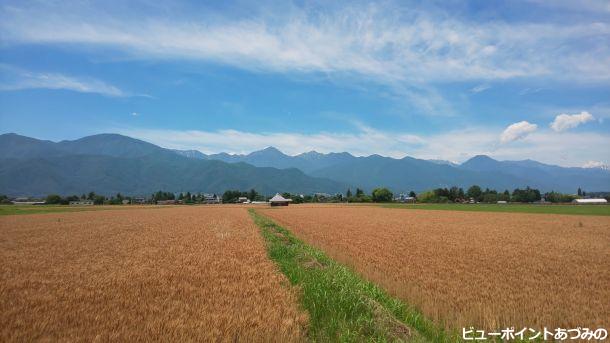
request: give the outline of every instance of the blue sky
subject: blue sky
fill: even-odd
[[[231,2],[93,1],[0,1],[0,132],[12,132],[50,140],[74,139],[94,133],[117,132],[167,147],[215,152],[247,152],[274,145],[290,155],[308,151],[348,151],[356,155],[378,154],[396,157],[408,156],[462,161],[477,154],[487,154],[499,159],[533,159],[565,166],[592,166],[610,163],[610,4],[606,1],[440,1],[421,4],[402,1],[364,2]]]

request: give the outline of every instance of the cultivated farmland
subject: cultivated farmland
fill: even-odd
[[[114,210],[10,216],[0,216],[0,341],[64,340],[175,341],[196,340],[301,341],[308,316],[299,309],[297,297],[267,255],[260,235],[244,208],[214,206],[210,207],[180,207],[157,209]]]
[[[608,327],[610,323],[610,217],[511,213],[497,213],[390,209],[364,206],[292,206],[288,208],[260,210],[262,214],[267,215],[309,243],[322,249],[333,258],[352,267],[368,279],[380,285],[393,294],[420,308],[426,316],[453,329],[474,325],[479,328],[496,329],[503,327]]]

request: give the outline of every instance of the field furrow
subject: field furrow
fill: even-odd
[[[10,216],[0,217],[0,337],[0,341],[64,340],[177,341],[191,340],[252,341],[299,341],[303,339],[308,316],[299,309],[296,295],[290,288],[286,279],[269,259],[259,233],[244,208],[228,207],[177,207],[175,208],[84,212]]]
[[[288,208],[262,210],[261,213],[272,218],[308,243],[325,251],[330,257],[350,266],[370,280],[382,286],[392,294],[420,308],[426,316],[451,328],[459,328],[474,325],[479,328],[496,329],[503,327],[608,327],[610,315],[610,248],[610,218],[598,216],[574,216],[509,213],[498,213],[439,211],[410,211],[360,206],[292,206]]]

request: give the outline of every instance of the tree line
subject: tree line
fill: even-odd
[[[472,201],[486,203],[496,203],[500,201],[524,203],[530,203],[540,201],[544,198],[545,201],[555,203],[567,203],[579,197],[574,195],[557,192],[553,191],[542,194],[540,190],[528,186],[525,189],[517,188],[512,191],[506,190],[499,192],[496,190],[487,188],[483,190],[479,185],[473,185],[465,191],[461,188],[457,187],[445,188],[439,188],[421,193],[417,197],[418,202],[436,203],[459,202],[468,202]]]
[[[527,187],[523,189],[517,188],[510,192],[509,190],[499,191],[487,188],[483,189],[479,185],[474,185],[465,190],[460,187],[455,186],[448,188],[438,188],[417,194],[413,191],[408,192],[408,196],[422,203],[478,202],[485,203],[495,203],[499,201],[527,203],[536,202],[542,200],[553,203],[567,203],[579,198],[587,196],[587,192],[578,188],[577,195],[567,194],[553,191],[542,194],[538,189]],[[188,204],[202,203],[206,201],[204,193],[196,193],[184,192],[176,193],[159,190],[145,199],[129,196],[125,196],[120,193],[109,197],[91,192],[80,195],[61,196],[57,194],[50,194],[44,199],[46,204],[66,205],[73,201],[79,201],[88,200],[97,205],[108,204],[112,205],[121,204],[127,199],[127,203],[133,203],[136,198],[139,202],[154,203],[158,201],[175,200]],[[387,187],[375,188],[369,195],[362,188],[356,188],[354,192],[348,188],[345,194],[338,193],[333,195],[318,193],[304,195],[300,194],[282,193],[283,198],[293,199],[293,203],[344,202],[394,202],[394,194]],[[262,195],[253,188],[248,191],[228,190],[218,197],[225,203],[236,203],[242,197],[252,201],[267,201],[271,196]],[[0,204],[11,204],[10,198],[5,195],[0,195]],[[588,193],[593,196],[604,197],[610,200],[610,193]],[[214,199],[218,195],[213,194]]]

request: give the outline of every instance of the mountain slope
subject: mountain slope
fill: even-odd
[[[15,158],[19,159],[39,157],[77,155],[98,155],[120,157],[139,157],[154,154],[172,154],[171,150],[162,148],[150,143],[129,137],[117,134],[101,134],[84,137],[76,140],[70,141],[66,140],[57,143],[49,141],[41,140],[19,135],[12,133],[0,135],[0,158]]]
[[[313,162],[307,155],[291,156],[285,154],[273,147],[268,147],[259,151],[255,151],[246,155],[232,154],[223,153],[208,155],[206,159],[219,160],[230,163],[243,162],[260,167],[272,167],[281,169],[292,168],[297,168],[307,173],[318,168],[321,162],[317,161]],[[327,155],[320,154],[325,160]]]
[[[44,140],[40,140],[11,133],[0,135],[0,158],[28,158],[61,154],[61,149],[53,142]]]
[[[434,188],[455,186],[466,187],[476,184],[485,187],[500,189],[510,189],[517,185],[526,184],[525,180],[507,175],[492,175],[488,173],[461,170],[451,166],[408,157],[401,159],[394,159],[375,155],[365,157],[360,157],[352,160],[315,171],[311,175],[333,179],[340,179],[350,184],[356,184],[368,190],[381,186],[386,186],[397,192],[406,192],[411,190],[420,191]]]
[[[105,156],[122,157],[140,157],[152,154],[168,154],[172,152],[153,144],[129,137],[117,134],[98,134],[71,141],[61,141],[56,145],[66,154],[101,155]]]
[[[349,187],[359,187],[369,191],[376,187],[385,186],[396,192],[422,191],[438,187],[460,186],[465,188],[474,184],[500,190],[529,186],[546,191],[552,190],[573,193],[579,187],[588,191],[606,191],[610,189],[610,172],[599,168],[564,168],[529,160],[519,161],[498,161],[487,156],[476,156],[460,165],[405,157],[401,159],[380,156],[356,157],[348,153],[335,153],[323,154],[314,151],[291,157],[271,147],[245,155],[232,155],[224,153],[208,155],[195,151],[170,150],[133,138],[112,134],[95,135],[72,141],[55,142],[38,140],[14,134],[0,134],[0,193],[12,195],[41,195],[52,192],[64,194],[94,191],[105,194],[120,192],[132,194],[146,194],[155,190],[221,192],[229,188],[238,189],[254,188],[263,193],[288,192],[308,193],[317,192],[343,192]]]
[[[533,160],[511,161],[498,161],[484,155],[478,155],[463,163],[459,168],[463,170],[491,173],[501,173],[522,179],[527,180],[528,184],[545,190],[553,190],[574,193],[578,187],[589,190],[603,190],[610,189],[610,172],[602,169],[592,168],[569,168],[544,164]]]
[[[499,190],[530,186],[546,191],[552,190],[573,193],[579,187],[590,190],[606,190],[610,188],[610,173],[599,168],[568,168],[553,166],[530,160],[518,161],[499,161],[483,155],[476,156],[460,165],[446,161],[417,159],[408,157],[397,159],[375,155],[364,157],[356,157],[347,153],[338,153],[322,154],[314,151],[294,156],[286,155],[272,147],[245,155],[231,155],[224,153],[206,156],[210,159],[220,159],[227,162],[244,162],[257,166],[266,166],[280,168],[298,168],[310,175],[332,179],[369,190],[375,187],[386,186],[398,193],[411,190],[421,191],[433,188],[455,186],[468,187],[474,184]]]
[[[339,182],[308,176],[296,169],[261,168],[242,163],[231,164],[220,161],[187,158],[170,150],[124,136],[114,135],[97,135],[74,141],[64,141],[57,143],[11,136],[0,135],[0,193],[13,196],[24,195],[40,196],[52,193],[65,194],[80,194],[91,191],[107,195],[119,192],[126,194],[145,195],[158,190],[177,192],[181,191],[200,192],[222,192],[228,189],[239,189],[244,190],[253,188],[264,194],[279,192],[307,193],[316,192],[335,192],[342,191],[348,186]],[[17,148],[5,147],[7,141],[13,142],[17,141]],[[27,146],[18,143],[27,141]],[[45,151],[53,152],[46,155]]]

